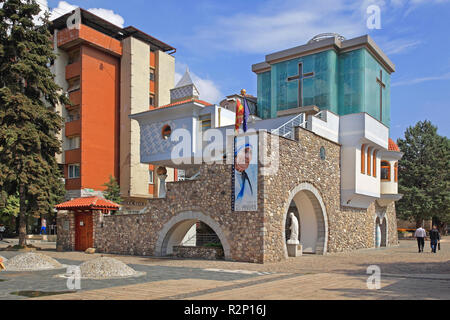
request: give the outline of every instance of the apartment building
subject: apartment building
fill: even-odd
[[[140,163],[140,149],[139,128],[137,123],[132,123],[128,116],[170,103],[170,90],[174,85],[175,61],[175,48],[133,27],[121,28],[85,10],[79,8],[74,11],[58,18],[53,21],[52,30],[55,52],[58,56],[51,66],[56,81],[67,93],[72,104],[59,106],[59,111],[65,119],[65,125],[60,135],[63,145],[63,153],[57,157],[64,174],[68,199],[100,194],[105,189],[104,184],[112,175],[119,181],[125,208],[129,210],[144,208],[146,199],[158,196],[158,185],[155,171],[155,167]],[[177,180],[177,171],[169,169],[167,182]]]

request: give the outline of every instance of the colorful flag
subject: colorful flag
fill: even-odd
[[[244,132],[247,132],[248,128],[248,120],[250,116],[250,110],[248,104],[248,103],[245,97],[243,98],[244,104],[244,113],[243,124],[243,128]]]
[[[239,132],[239,130],[244,121],[245,109],[240,100],[241,99],[237,99],[236,102],[236,119],[235,130],[236,136]]]
[[[248,128],[248,119],[250,115],[250,110],[246,99],[244,97],[243,100],[244,101],[243,105],[240,99],[236,99],[236,121],[235,130],[236,134],[238,134],[241,127],[242,126],[244,132],[247,132]]]

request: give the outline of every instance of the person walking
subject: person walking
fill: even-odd
[[[44,234],[45,235],[46,235],[47,223],[45,218],[42,218],[41,225],[40,235]]]
[[[421,226],[416,230],[415,234],[415,238],[416,238],[418,243],[419,253],[422,253],[424,249],[426,234],[425,228],[424,230],[422,226]]]
[[[0,241],[3,241],[3,235],[6,229],[4,225],[2,224],[0,224]]]
[[[430,237],[432,253],[437,253],[438,242],[439,244],[440,242],[440,234],[438,230],[436,225],[434,225],[432,230],[430,232]]]

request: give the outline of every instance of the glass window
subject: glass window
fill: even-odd
[[[73,179],[80,178],[80,165],[78,164],[73,164],[68,166],[68,175],[69,179]]]
[[[185,171],[183,170],[178,170],[178,181],[185,181]]]
[[[76,137],[74,137],[68,138],[67,143],[68,150],[80,149],[80,137],[78,136]]]
[[[149,184],[152,185],[154,184],[154,172],[153,170],[149,170]]]
[[[381,180],[384,181],[390,181],[390,163],[386,161],[382,161],[381,166]]]
[[[202,131],[204,131],[211,128],[211,115],[209,114],[205,115],[201,115],[199,118],[199,119],[201,123],[200,128],[201,126]]]
[[[79,78],[72,79],[67,82],[69,82],[69,86],[67,91],[69,92],[69,93],[80,89],[80,78],[78,77]]]
[[[150,68],[150,81],[155,81],[155,70],[152,68]]]
[[[151,107],[154,107],[155,105],[155,96],[151,94],[149,99],[149,103]]]

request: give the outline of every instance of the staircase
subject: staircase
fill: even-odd
[[[284,124],[280,127],[271,131],[272,134],[274,134],[290,139],[294,140],[296,138],[294,137],[295,131],[295,127],[301,127],[306,128],[307,126],[307,122],[305,116],[303,113],[298,115]]]

